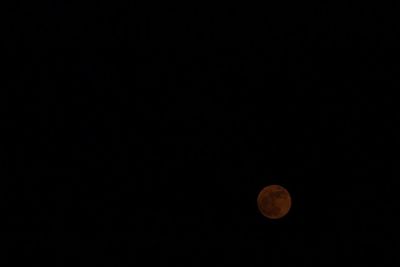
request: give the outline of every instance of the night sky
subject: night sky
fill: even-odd
[[[352,266],[399,266],[398,252],[399,246],[398,169],[399,119],[397,92],[399,88],[399,62],[395,55],[399,45],[399,30],[389,9],[339,7],[285,6],[172,6],[168,4],[129,5],[103,4],[93,1],[78,5],[59,1],[35,2],[11,7],[4,34],[7,70],[4,74],[1,93],[2,132],[8,136],[2,140],[1,217],[7,226],[2,233],[12,233],[4,261],[29,260],[29,266],[41,266],[46,261],[57,267],[92,263],[98,266],[131,266],[138,264],[161,266],[338,266],[344,264]],[[271,184],[283,185],[291,194],[293,204],[288,216],[278,220],[268,220],[258,212],[256,199],[260,189]]]

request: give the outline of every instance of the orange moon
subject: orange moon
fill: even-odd
[[[259,211],[266,217],[270,219],[279,219],[285,216],[289,211],[291,207],[291,197],[288,191],[283,187],[279,185],[269,185],[261,190],[257,198],[257,202]]]

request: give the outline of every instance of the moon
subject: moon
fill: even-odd
[[[285,216],[289,211],[291,207],[291,197],[288,191],[283,187],[279,185],[270,185],[263,188],[258,195],[257,200],[258,208],[262,215],[270,219],[279,219]]]

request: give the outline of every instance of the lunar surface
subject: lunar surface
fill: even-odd
[[[257,200],[258,207],[261,213],[266,217],[270,219],[278,219],[284,217],[289,211],[291,207],[291,197],[288,191],[283,187],[279,185],[271,185],[262,189],[259,194]]]

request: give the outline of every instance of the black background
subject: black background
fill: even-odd
[[[48,261],[57,266],[80,263],[110,266],[126,266],[141,262],[163,266],[266,266],[320,265],[331,266],[346,263],[399,266],[395,252],[398,245],[397,177],[399,130],[396,91],[398,87],[398,28],[388,6],[384,9],[358,7],[280,6],[173,6],[169,3],[150,6],[91,3],[75,5],[60,1],[49,2],[14,4],[7,19],[5,37],[7,65],[1,98],[3,139],[2,158],[2,217],[8,226],[4,232],[11,233],[7,261],[29,260],[32,266]],[[293,201],[291,212],[284,219],[273,221],[263,218],[257,210],[256,198],[259,191],[268,184],[281,184],[291,192]]]

